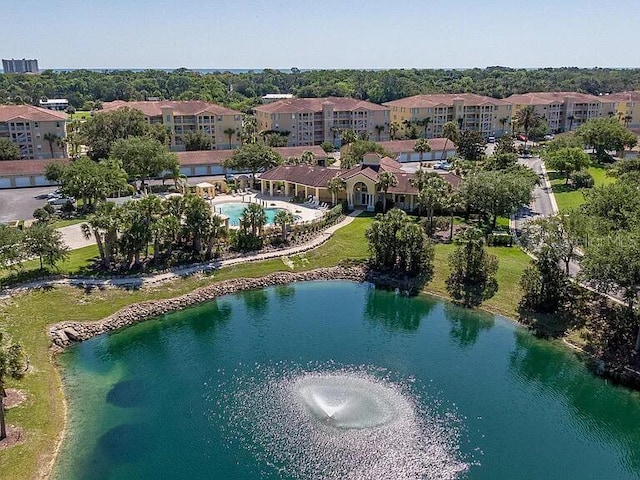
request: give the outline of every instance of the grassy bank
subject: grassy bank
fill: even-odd
[[[551,185],[560,212],[566,212],[577,208],[585,202],[584,192],[588,189],[574,189],[569,185],[565,185],[565,178],[557,172],[551,171],[549,175]],[[605,167],[597,165],[588,168],[588,172],[594,177],[594,186],[604,186],[616,180],[612,177],[607,176]]]
[[[221,269],[206,276],[194,276],[159,286],[137,290],[105,289],[84,290],[80,288],[66,287],[30,291],[7,300],[0,309],[0,329],[6,329],[15,340],[23,344],[29,353],[34,372],[19,382],[12,382],[7,386],[25,389],[30,397],[24,405],[8,411],[8,423],[19,425],[27,431],[27,439],[23,445],[0,451],[3,478],[20,479],[33,478],[38,470],[46,465],[64,421],[63,399],[60,390],[60,379],[48,352],[49,341],[46,335],[46,325],[66,320],[90,321],[102,318],[127,305],[141,301],[174,297],[216,281],[239,277],[256,277],[279,271],[301,271],[334,265],[343,259],[363,259],[367,257],[367,244],[363,234],[371,221],[371,217],[358,217],[350,224],[337,231],[329,241],[317,249],[293,257],[237,265]],[[515,318],[515,310],[520,294],[518,279],[529,258],[516,248],[490,248],[501,260],[498,274],[499,290],[497,295],[486,303],[487,308]],[[435,276],[424,290],[446,296],[444,283],[448,273],[447,258],[454,247],[450,245],[437,245],[435,261]],[[86,250],[85,257],[97,253]],[[74,268],[71,262],[66,268]]]

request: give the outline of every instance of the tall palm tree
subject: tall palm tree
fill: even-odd
[[[528,138],[533,130],[540,126],[543,121],[541,115],[537,113],[534,105],[529,105],[516,112],[513,118],[513,122],[524,131],[523,132]],[[526,141],[525,146],[526,148]]]
[[[378,180],[376,184],[376,187],[378,190],[383,192],[383,212],[386,212],[386,197],[388,189],[397,185],[398,181],[397,177],[392,172],[382,171],[378,176]]]
[[[457,123],[452,121],[448,121],[443,126],[443,131],[442,136],[446,139],[442,154],[442,160],[446,159],[446,153],[449,140],[455,143],[457,143],[460,133],[460,129]]]
[[[220,240],[224,239],[227,235],[228,231],[221,217],[217,215],[211,215],[209,221],[207,232],[207,246],[205,254],[205,259],[209,260],[212,256],[213,249],[216,248],[216,255],[219,255],[219,250]]]
[[[428,133],[428,127],[431,122],[432,122],[432,118],[431,117],[427,117],[423,119],[416,122],[418,125],[423,127],[424,129],[423,134],[423,138],[427,139]]]
[[[48,142],[50,150],[51,157],[53,160],[54,156],[54,153],[53,148],[54,144],[59,145],[59,143],[61,139],[58,135],[54,133],[49,132],[45,134],[44,133],[43,139]]]
[[[422,162],[424,153],[432,152],[431,151],[431,147],[427,139],[423,138],[421,139],[416,140],[414,147],[414,151],[420,154],[419,159],[420,162]]]
[[[429,234],[433,233],[433,218],[435,208],[444,202],[448,191],[448,185],[439,175],[429,177],[423,187],[419,192],[418,197],[418,203],[427,213],[427,219],[429,226]]]
[[[113,261],[113,257],[117,243],[118,237],[118,231],[120,224],[120,216],[122,208],[111,202],[104,202],[97,204],[94,212],[87,217],[87,221],[80,226],[84,236],[87,240],[93,235],[97,244],[103,268],[109,269]]]
[[[222,132],[229,137],[229,149],[232,149],[232,138],[235,133],[236,135],[236,130],[233,128],[229,127]]]
[[[194,195],[185,196],[184,213],[184,230],[187,236],[191,238],[192,242],[192,247],[194,255],[199,255],[202,250],[202,243],[209,232],[211,217],[212,214],[210,205],[203,199]]]
[[[338,194],[346,189],[346,183],[344,179],[338,176],[332,178],[328,181],[327,188],[332,195],[332,204],[336,205],[336,199]]]
[[[506,133],[505,132],[506,123],[510,120],[509,119],[508,117],[501,117],[499,121],[502,127],[502,134]]]
[[[449,209],[450,219],[450,224],[449,241],[451,241],[453,237],[454,217],[454,213],[465,206],[463,197],[459,191],[455,190],[449,189],[448,196],[447,194],[443,202],[445,208]]]
[[[567,117],[567,119],[569,122],[569,129],[567,130],[571,131],[572,129],[573,124],[575,120],[575,116],[573,115],[571,115]]]
[[[267,221],[265,209],[260,205],[256,203],[250,203],[244,210],[240,218],[240,222],[244,229],[245,228],[250,227],[251,231],[254,236],[257,236],[266,223]]]
[[[375,127],[374,127],[377,133],[378,139],[379,142],[381,139],[381,133],[384,132],[385,128],[385,126],[383,125],[375,125]]]
[[[3,399],[6,395],[4,384],[6,378],[20,379],[24,374],[27,366],[25,353],[21,345],[12,342],[5,333],[0,332],[0,440],[6,439],[7,435],[5,421]]]
[[[342,137],[341,137],[343,144],[349,146],[358,139],[357,135],[356,134],[353,130],[349,129],[342,132]]]
[[[274,223],[282,228],[282,241],[284,242],[286,241],[287,225],[294,223],[294,217],[292,213],[288,210],[279,210],[274,217]]]
[[[427,181],[430,177],[439,175],[434,172],[429,172],[420,166],[414,173],[413,177],[409,181],[410,185],[417,189],[420,192],[425,185]]]

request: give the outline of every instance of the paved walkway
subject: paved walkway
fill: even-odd
[[[62,233],[64,242],[69,249],[73,250],[96,244],[95,238],[92,234],[89,238],[85,238],[80,223],[62,227],[57,230]]]
[[[48,286],[66,285],[86,287],[117,287],[138,288],[149,285],[154,285],[175,280],[180,278],[237,264],[276,258],[299,254],[315,248],[323,244],[339,229],[351,223],[363,210],[356,210],[348,215],[339,223],[325,230],[322,234],[305,244],[289,248],[259,253],[246,254],[232,259],[218,260],[175,268],[163,273],[104,279],[85,277],[59,278],[38,280],[22,284],[18,286],[3,290],[0,294],[0,298],[6,298],[26,290]]]

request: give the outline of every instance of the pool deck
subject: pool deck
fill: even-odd
[[[292,203],[289,198],[280,196],[274,197],[267,195],[251,193],[233,195],[223,194],[218,195],[210,201],[212,207],[222,204],[229,203],[259,203],[266,208],[278,208],[288,210],[295,215],[301,217],[300,221],[305,222],[314,220],[323,216],[325,210],[311,208],[300,204]]]

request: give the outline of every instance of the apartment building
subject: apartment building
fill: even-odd
[[[170,135],[170,146],[172,150],[179,151],[185,150],[182,136],[187,133],[199,131],[203,132],[211,137],[212,149],[230,149],[239,147],[243,113],[203,101],[138,101],[132,102],[114,101],[104,103],[102,111],[109,112],[120,108],[127,107],[141,111],[151,125],[162,125],[166,127]]]
[[[3,71],[5,74],[12,73],[39,73],[38,63],[37,59],[2,59]]]
[[[640,132],[640,91],[625,91],[601,97],[603,101],[611,102],[615,105],[614,116],[627,128],[636,132],[636,133]]]
[[[352,98],[336,97],[326,97],[322,98],[297,98],[285,99],[259,106],[254,108],[254,114],[256,118],[259,131],[269,131],[280,132],[287,135],[289,146],[301,146],[320,145],[323,141],[328,141],[339,147],[342,131],[351,130],[359,135],[367,133],[371,140],[385,141],[389,139],[389,109],[384,106]]]
[[[409,124],[415,125],[422,136],[429,138],[442,137],[444,124],[450,121],[456,121],[462,130],[479,131],[487,138],[491,136],[501,136],[509,131],[512,117],[512,104],[504,100],[468,93],[462,94],[432,94],[418,95],[384,103],[390,110],[391,121],[401,126]]]
[[[0,105],[0,138],[7,138],[20,147],[20,159],[41,159],[66,158],[66,148],[63,140],[65,136],[66,121],[67,115],[63,113],[29,105]]]
[[[615,110],[615,102],[609,101],[609,96],[601,97],[575,92],[530,92],[532,93],[516,94],[504,99],[513,104],[514,114],[519,110],[528,106],[533,106],[538,114],[546,120],[551,133],[556,133],[574,130],[588,120],[614,114]]]

